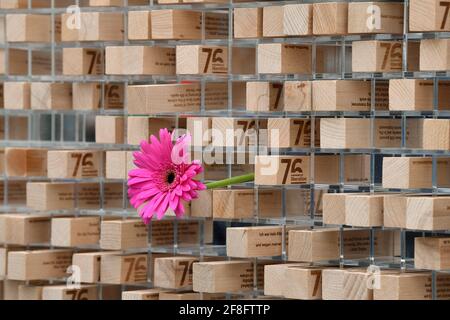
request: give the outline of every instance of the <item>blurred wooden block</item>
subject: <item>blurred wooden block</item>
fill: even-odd
[[[177,128],[177,120],[173,118],[158,118],[136,117],[131,116],[127,118],[127,143],[131,145],[139,145],[143,141],[149,141],[151,135],[159,136],[160,129],[167,128],[170,132]]]
[[[393,72],[402,70],[402,41],[372,41],[355,41],[352,46],[352,72]]]
[[[3,300],[18,300],[19,298],[19,286],[25,284],[25,282],[21,281],[19,281],[9,280],[5,278],[3,281],[0,281],[0,285],[4,285],[3,286],[0,290],[1,291],[2,291],[3,296]]]
[[[420,45],[420,71],[441,71],[450,70],[450,57],[449,53],[450,39],[427,39],[425,40],[421,40]]]
[[[320,124],[320,147],[323,148],[351,149],[366,148],[370,148],[371,146],[370,119],[342,118],[322,118]]]
[[[7,274],[8,260],[8,253],[12,251],[23,251],[25,248],[21,246],[13,246],[9,245],[6,247],[0,247],[0,279],[2,279],[6,278]],[[0,231],[4,233],[4,229],[2,226],[3,223],[1,219],[0,222]],[[0,292],[3,288],[3,287],[1,283],[0,284]],[[5,242],[2,238],[1,242]]]
[[[257,82],[246,82],[246,107],[247,111],[258,112],[281,111],[283,104],[284,83]]]
[[[201,296],[200,293],[192,292],[181,292],[175,291],[177,292],[161,292],[159,296],[159,300],[179,301],[186,300],[191,300],[189,301],[197,300],[201,300]]]
[[[383,225],[388,228],[401,228],[406,229],[406,223],[407,219],[406,215],[407,209],[407,197],[403,195],[397,195],[384,196],[383,211]]]
[[[323,204],[323,209],[322,216],[324,224],[341,225],[345,225],[345,220],[346,200],[347,194],[343,193],[325,193],[322,198]]]
[[[123,254],[119,255],[103,255],[101,258],[101,268],[100,277],[102,283],[113,284],[127,284],[147,282],[148,273],[147,258],[147,254]]]
[[[191,202],[191,216],[193,217],[197,217],[212,218],[213,216],[213,191],[211,190],[205,190],[201,192],[200,191],[198,199],[195,201]]]
[[[311,63],[311,45],[282,44],[280,43],[269,43],[267,44],[259,44],[257,48],[258,60],[258,73],[265,74],[310,74],[312,70]]]
[[[284,81],[284,111],[288,112],[292,112],[311,111],[312,105],[312,93],[311,91],[312,87],[312,83],[309,81]]]
[[[385,157],[383,160],[383,173],[382,180],[383,188],[406,189],[432,188],[432,159],[424,157]],[[445,187],[450,185],[450,173],[449,168],[450,162],[450,158],[439,158],[437,161],[437,183],[439,187]]]
[[[135,219],[129,220],[119,220],[101,221],[101,230],[100,247],[104,250],[125,250],[133,248],[146,248],[148,245],[148,230],[145,224],[141,220]]]
[[[128,11],[128,40],[147,40],[151,39],[152,35],[151,24],[151,11]]]
[[[428,150],[441,150],[443,151],[450,150],[450,121],[446,119],[423,119],[423,149]]]
[[[432,80],[412,79],[393,79],[389,81],[389,110],[398,111],[422,111],[433,110],[433,99],[434,93],[433,82]],[[438,86],[438,109],[450,109],[450,90],[449,92],[450,82],[446,81],[439,81]]]
[[[63,48],[63,75],[70,75],[74,76],[79,75],[100,75],[104,74],[104,55],[103,50],[99,49],[91,48]]]
[[[117,144],[124,144],[124,116],[96,116],[95,122],[96,134],[96,143]]]
[[[32,82],[31,85],[31,109],[38,110],[68,110],[72,109],[72,85],[68,83],[54,83],[36,82]]]
[[[43,177],[47,176],[47,149],[5,148],[5,172],[7,176],[14,177]]]
[[[154,264],[154,285],[158,287],[170,289],[179,289],[193,285],[192,284],[192,266],[194,262],[198,262],[200,260],[195,257],[164,257],[155,259]]]
[[[313,35],[342,35],[347,34],[348,8],[348,3],[336,2],[330,2],[326,3],[313,3]]]
[[[288,36],[301,36],[312,35],[313,25],[313,4],[288,4],[283,6],[283,33]]]
[[[37,250],[33,251],[20,251],[10,252],[8,255],[8,279],[25,281],[32,280],[43,280],[53,278],[62,278],[66,276],[67,269],[72,263],[72,256],[73,252],[69,250]]]
[[[326,269],[322,270],[322,300],[345,300],[344,287],[344,277],[347,270],[343,269],[335,269],[329,268],[331,269]]]
[[[121,253],[116,251],[104,251],[102,252],[75,253],[73,256],[73,265],[79,268],[80,272],[80,279],[81,283],[97,283],[100,281],[101,257],[105,255],[111,255]]]
[[[128,179],[128,173],[134,166],[133,161],[132,152],[120,151],[106,151],[106,179]]]
[[[191,135],[192,139],[190,144],[195,147],[202,146],[208,146],[211,142],[211,137],[212,119],[208,117],[190,117],[186,119],[187,130]]]
[[[233,14],[234,20],[234,38],[261,38],[263,31],[263,8],[234,8]]]
[[[168,84],[146,85],[138,85],[128,86],[128,110],[129,114],[153,114],[173,112],[196,112],[200,111],[201,97],[201,87],[199,83],[193,83],[189,84]],[[211,83],[206,86],[205,104],[207,109],[225,109],[228,103],[228,98],[226,90],[226,84],[222,83]]]
[[[287,279],[286,285],[284,288],[283,293],[284,297],[292,299],[313,300],[322,299],[322,269],[318,268],[310,267],[292,266],[285,269],[285,276]]]
[[[101,171],[103,166],[103,151],[93,151],[79,150],[73,151],[53,150],[49,150],[47,156],[47,169],[49,178],[88,178],[99,177],[103,175]]]
[[[71,217],[69,218],[53,218],[51,221],[51,245],[58,247],[76,247],[86,245],[95,245],[99,243],[100,235],[100,217]]]
[[[383,203],[384,195],[378,195],[374,194],[368,195],[361,195],[354,194],[350,195],[346,195],[345,204],[345,224],[347,225],[359,227],[379,227],[383,226]]]
[[[286,278],[286,272],[288,268],[295,266],[302,266],[305,264],[297,263],[283,263],[285,264],[280,264],[266,265],[264,268],[264,295],[269,296],[278,296],[283,297],[285,289],[289,284],[291,279]]]
[[[122,13],[108,12],[81,12],[79,18],[79,29],[76,24],[71,13],[66,13],[62,14],[62,30],[61,35],[62,41],[122,41],[124,34],[124,19]]]
[[[311,120],[304,119],[282,118],[270,118],[268,121],[268,125],[269,147],[274,148],[311,148]],[[319,122],[316,121],[314,137],[315,142],[314,146],[320,146],[320,129]]]
[[[250,189],[232,189],[228,190],[212,190],[213,198],[213,217],[216,218],[229,219],[252,218],[254,214],[254,190]]]
[[[450,197],[442,196],[444,197],[417,196],[406,198],[406,228],[414,230],[427,230],[431,231],[444,230],[450,228]]]
[[[418,269],[439,270],[445,270],[450,268],[450,258],[449,254],[450,238],[442,237],[416,237],[414,244],[414,267]]]
[[[255,184],[260,185],[280,185],[303,184],[309,183],[310,175],[310,158],[307,156],[256,156],[255,161]]]
[[[47,286],[43,288],[42,293],[42,300],[98,300],[98,287],[94,285],[80,285],[80,288],[69,288],[66,285],[62,286]]]
[[[31,99],[31,84],[26,82],[4,82],[4,109],[30,109]]]
[[[115,83],[105,83],[103,91],[100,83],[88,83],[76,82],[72,84],[73,96],[73,101],[72,102],[74,110],[96,110],[102,107],[106,109],[122,109],[124,106],[124,96],[125,90],[123,84]],[[102,90],[104,94],[103,101],[103,106],[102,103]]]
[[[43,289],[46,285],[30,285],[22,284],[24,285],[19,285],[18,292],[18,300],[29,300],[27,301],[34,300],[42,300],[42,295]]]
[[[151,225],[151,245],[156,247],[159,246],[166,246],[175,244],[174,234],[175,234],[173,221],[153,221]],[[199,221],[179,221],[177,227],[177,242],[179,246],[184,246],[188,245],[197,244],[199,240]],[[211,220],[206,220],[204,225],[205,229],[205,243],[212,242]]]
[[[362,34],[369,33],[374,33],[403,34],[403,19],[404,7],[402,2],[395,2],[391,3],[370,1],[372,2],[348,3],[348,33],[358,33]],[[373,19],[373,23],[368,23],[371,19]]]
[[[142,290],[124,291],[122,293],[122,300],[159,300],[160,293],[163,292],[161,289],[144,289],[146,290]]]
[[[357,80],[321,80],[312,82],[312,90],[313,94],[312,99],[313,104],[312,107],[314,111],[366,111],[370,110],[370,101],[371,103],[370,95],[371,91],[370,82]]]
[[[166,9],[164,10],[155,10],[151,11],[151,23],[152,39],[157,39],[190,40],[200,40],[202,37],[202,13],[197,11],[181,10]],[[205,13],[205,28],[205,38],[223,38],[228,36],[228,18],[227,14],[211,12],[212,13]]]
[[[444,31],[450,31],[450,25],[448,17],[449,9],[448,2],[444,1],[436,0],[411,0],[409,6],[409,30],[412,32],[433,31],[437,32]]]
[[[8,42],[48,42],[52,41],[52,36],[51,27],[52,21],[50,15],[36,14],[8,14],[6,17],[6,38]],[[58,39],[58,31],[55,32],[56,40]]]
[[[175,48],[140,46],[110,46],[106,48],[106,74],[111,75],[174,75],[176,71]]]
[[[284,7],[279,5],[275,6],[271,6],[263,7],[263,37],[285,37],[286,35],[284,31]]]
[[[0,0],[0,8],[5,9],[24,9],[28,8],[28,0]],[[31,4],[31,8],[48,8],[50,7],[50,3],[46,0],[33,0]],[[63,3],[67,4],[67,1],[62,0],[61,3]]]
[[[264,140],[258,141],[258,138],[262,139],[263,135],[259,135],[259,129],[267,127],[267,123],[262,120],[256,120],[249,118],[234,118],[214,117],[212,120],[212,145],[216,147],[221,147],[225,146],[230,147],[254,146],[258,144],[262,144]]]
[[[351,269],[344,273],[344,294],[345,300],[373,300],[373,289],[369,288],[368,284],[370,280],[373,275],[365,270]]]
[[[21,245],[40,244],[49,243],[50,241],[51,217],[41,214],[34,214],[30,215],[26,214],[3,214],[0,218],[0,225],[4,225],[0,229],[2,233],[2,242],[9,245]]]

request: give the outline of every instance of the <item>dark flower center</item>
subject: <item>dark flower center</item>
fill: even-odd
[[[168,184],[172,184],[175,180],[176,177],[175,172],[171,171],[167,174],[166,180]]]

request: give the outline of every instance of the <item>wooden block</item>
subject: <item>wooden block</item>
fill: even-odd
[[[448,248],[450,245],[450,238],[442,237],[416,237],[414,244],[414,267],[418,269],[439,270],[445,270],[450,268],[449,252]]]
[[[106,109],[122,109],[124,106],[124,98],[125,88],[123,84],[115,83],[108,83],[104,85],[103,107],[102,105],[102,86],[98,83],[87,83],[75,82],[72,87],[73,93],[73,100],[72,102],[74,110],[95,110],[104,107]]]
[[[161,292],[159,296],[159,300],[167,300],[171,301],[184,300],[201,300],[201,296],[200,293],[192,292]]]
[[[122,293],[122,300],[159,300],[160,293],[164,292],[160,289],[144,289],[146,290],[142,290],[124,291]]]
[[[52,21],[50,15],[30,14],[8,14],[6,17],[6,38],[8,42],[48,42],[52,41],[51,25]]]
[[[125,250],[133,248],[146,248],[148,245],[148,230],[145,224],[141,220],[133,219],[128,220],[119,220],[101,221],[101,230],[100,247],[105,250]]]
[[[0,289],[1,292],[2,290],[3,296],[3,300],[18,300],[19,298],[19,286],[24,284],[24,282],[5,279],[0,284],[0,286],[3,282],[3,288]]]
[[[284,83],[256,82],[246,82],[246,107],[247,111],[258,112],[281,111],[283,106]]]
[[[450,121],[445,119],[423,119],[423,149],[428,150],[440,150],[445,151],[450,149]]]
[[[175,49],[162,47],[136,46],[110,46],[106,48],[106,74],[111,75],[174,75],[176,71]]]
[[[100,277],[102,283],[113,284],[127,284],[147,282],[148,273],[147,258],[147,254],[123,254],[119,255],[105,255],[101,257],[101,268]]]
[[[318,81],[313,81],[312,86],[312,90],[313,94],[312,99],[313,104],[312,105],[313,110],[318,111],[369,111],[371,103],[370,92],[371,94],[370,82],[357,80],[322,80]]]
[[[263,37],[282,37],[286,36],[284,29],[284,6],[271,6],[263,7]]]
[[[284,264],[280,264],[266,265],[264,268],[264,295],[269,296],[284,296],[285,287],[288,286],[291,280],[286,277],[286,272],[288,268],[296,266],[302,266],[305,264],[295,263],[286,263]]]
[[[368,284],[370,279],[373,275],[365,270],[351,269],[344,273],[344,293],[345,300],[373,300],[373,290],[369,288]]]
[[[213,210],[212,210],[214,218],[236,219],[245,218],[252,218],[254,214],[254,190],[250,189],[235,189],[231,190],[212,190],[213,198]]]
[[[280,185],[303,184],[309,183],[310,175],[310,158],[307,156],[256,156],[255,161],[255,184],[260,185]]]
[[[62,41],[122,41],[124,34],[124,19],[122,13],[108,12],[81,12],[79,18],[79,28],[73,27],[73,18],[71,13],[64,13],[62,16],[62,31],[61,35]]]
[[[212,218],[213,216],[213,191],[211,190],[205,190],[202,192],[200,192],[197,201],[195,201],[191,202],[191,216],[193,217],[197,217]]]
[[[43,288],[42,293],[42,300],[98,300],[98,287],[93,285],[80,285],[80,288],[69,288],[65,286],[47,286]]]
[[[155,10],[151,11],[151,23],[152,39],[194,40],[197,39],[202,39],[202,13],[196,11],[164,9],[166,10]],[[211,12],[212,13],[205,13],[205,38],[223,38],[228,36],[228,18],[227,14]]]
[[[128,14],[128,40],[147,40],[151,39],[152,35],[151,24],[151,11],[129,11]]]
[[[432,80],[410,79],[392,79],[389,83],[389,109],[395,111],[420,111],[433,110],[433,99],[434,93]],[[446,81],[439,81],[438,86],[438,109],[450,109],[450,104],[448,100],[450,96],[449,90],[450,82]]]
[[[382,180],[383,188],[407,189],[432,188],[432,159],[425,157],[385,157],[383,160],[383,173]],[[448,167],[450,160],[449,158],[439,158],[437,161],[437,183],[439,187],[445,187],[450,185],[450,173]]]
[[[440,197],[418,196],[406,197],[406,228],[414,230],[445,230],[450,228],[450,197]]]
[[[26,82],[4,82],[4,109],[30,109],[31,97],[31,84]]]
[[[151,245],[156,247],[159,246],[170,246],[174,244],[174,221],[152,221],[151,226]],[[186,246],[188,245],[197,244],[199,240],[199,221],[179,221],[177,225],[177,244],[180,246]],[[212,242],[212,230],[210,229],[212,221],[210,220],[204,221],[205,239],[205,243]]]
[[[5,172],[7,176],[14,177],[43,177],[47,176],[47,168],[46,164],[47,160],[47,149],[33,149],[5,148]]]
[[[322,270],[322,300],[345,300],[344,287],[344,276],[347,271],[344,269],[335,269],[329,268],[331,269],[326,269]]]
[[[63,74],[66,75],[78,76],[85,75],[100,75],[104,74],[104,54],[103,50],[99,49],[91,48],[63,48]]]
[[[312,81],[285,81],[284,84],[284,95],[283,99],[284,103],[284,112],[294,112],[311,111],[312,107]]]
[[[146,85],[138,85],[128,86],[128,110],[129,114],[153,114],[173,112],[196,112],[200,111],[201,97],[201,87],[199,83],[194,83],[190,84],[168,84]],[[222,109],[226,108],[228,98],[226,89],[226,84],[222,83],[209,83],[206,87],[205,105],[207,109]]]
[[[132,152],[120,151],[106,151],[106,179],[127,179],[129,170],[133,168],[133,163]]]
[[[407,220],[406,216],[407,208],[407,197],[403,195],[387,195],[384,197],[383,208],[383,225],[388,228],[406,228],[406,222]]]
[[[432,278],[430,273],[422,272],[413,272],[409,273],[387,274],[381,273],[380,278],[380,288],[374,288],[374,300],[432,300],[432,294],[431,290],[432,284]],[[448,292],[449,288],[449,282],[450,278],[449,275],[443,274],[437,274],[436,281],[436,287],[437,299],[448,299],[448,295],[444,292]]]
[[[268,121],[268,125],[269,147],[274,148],[311,148],[311,120],[302,119],[302,118],[297,119],[289,118],[270,118]],[[320,146],[320,129],[319,122],[316,121],[314,137],[316,147]]]
[[[195,147],[202,146],[208,146],[211,142],[211,137],[212,119],[208,117],[190,117],[186,119],[187,125],[186,123],[187,130],[191,135],[192,140],[191,141],[191,145]]]
[[[341,225],[345,225],[345,220],[346,200],[347,194],[341,193],[325,193],[322,199],[323,205],[323,209],[322,216],[324,224]]]
[[[127,117],[127,143],[131,145],[139,145],[143,141],[149,141],[151,135],[159,136],[160,129],[167,128],[170,132],[177,128],[177,119],[171,118],[158,118],[136,117],[130,116],[132,117]]]
[[[258,60],[258,73],[265,74],[310,74],[312,70],[311,63],[311,45],[282,44],[280,43],[268,43],[266,44],[259,44],[257,48]]]
[[[292,266],[285,269],[285,276],[289,281],[285,287],[284,286],[283,295],[287,298],[293,299],[312,300],[322,299],[322,269],[318,268],[310,267]]]
[[[212,120],[212,146],[219,147],[225,146],[230,147],[254,146],[258,144],[263,145],[267,142],[267,138],[264,139],[264,132],[260,129],[267,128],[267,122],[263,120],[256,120],[249,118],[234,118],[214,117]]]
[[[450,31],[450,24],[448,18],[448,3],[444,1],[434,0],[411,0],[409,6],[409,29],[411,32],[434,31],[438,32],[441,31]]]
[[[53,109],[60,110],[68,110],[72,109],[72,85],[68,83],[54,83],[36,82],[31,83],[31,109],[40,110],[49,110]]]
[[[115,251],[104,251],[102,252],[75,253],[73,256],[73,265],[80,268],[80,279],[81,283],[97,283],[100,281],[101,257],[105,255],[111,255],[120,253]]]
[[[378,195],[374,194],[368,195],[360,195],[355,194],[351,195],[347,195],[345,201],[345,224],[347,225],[359,227],[370,227],[383,226],[383,205],[384,195]]]
[[[42,295],[43,289],[45,285],[27,285],[23,284],[25,285],[19,285],[18,292],[18,300],[42,300]]]
[[[117,144],[124,144],[124,116],[96,116],[95,125],[96,131],[95,129],[96,135],[96,143]]]
[[[336,2],[330,2],[326,3],[313,3],[313,34],[318,35],[340,35],[347,34],[348,8],[348,3]]]
[[[43,280],[53,278],[62,278],[66,276],[67,269],[72,263],[72,251],[68,250],[36,250],[34,251],[22,251],[10,252],[8,255],[8,279],[25,281],[30,280]]]
[[[192,266],[194,262],[198,262],[200,260],[195,257],[165,257],[155,259],[154,264],[154,285],[158,287],[170,289],[180,289],[185,287],[192,286]]]
[[[355,41],[352,46],[352,72],[393,72],[402,70],[402,41],[372,41]]]
[[[20,245],[41,244],[50,242],[50,238],[51,218],[42,214],[34,214],[30,215],[24,214],[3,214],[0,218],[2,221],[3,226],[2,230],[3,236],[3,242],[10,245]]]
[[[301,36],[312,35],[313,27],[313,4],[289,4],[283,6],[283,15],[282,19],[283,23],[283,33],[288,36]]]
[[[403,34],[403,19],[404,7],[402,2],[395,2],[391,3],[381,2],[373,2],[348,3],[348,33],[352,34],[353,33],[378,33],[399,34]],[[369,21],[372,19],[371,24]]]
[[[0,250],[0,279],[2,279],[6,278],[7,274],[8,260],[8,253],[12,251],[23,251],[24,249],[23,247],[19,246],[13,246],[9,245],[6,247],[1,247]],[[1,232],[4,232],[4,228],[2,226],[2,222],[0,219],[0,228]],[[3,288],[3,286],[0,282],[0,292]],[[5,242],[2,238],[1,242]]]
[[[449,53],[450,39],[428,39],[420,41],[420,71],[439,71],[450,70],[450,57]]]
[[[234,38],[261,38],[263,31],[263,8],[234,8],[233,14],[234,20]]]
[[[72,218],[53,218],[51,222],[51,245],[58,247],[74,247],[86,245],[95,245],[99,243],[100,235],[100,217],[74,217]]]
[[[73,151],[53,150],[49,150],[47,156],[47,169],[49,178],[88,178],[99,177],[103,175],[101,171],[103,166],[103,151],[97,151],[77,150]]]

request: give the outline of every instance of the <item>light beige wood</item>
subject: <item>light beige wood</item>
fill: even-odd
[[[72,98],[73,110],[95,110],[102,107],[102,101],[101,97],[102,93],[102,88],[101,84],[89,82],[85,83],[81,82],[75,82],[72,86],[73,96]],[[106,83],[103,90],[104,94],[103,101],[103,107],[106,109],[124,109],[124,103],[125,85],[118,83]]]
[[[31,85],[31,101],[30,108],[36,110],[68,110],[72,109],[72,85],[68,83],[54,83],[36,82],[32,82]]]
[[[449,238],[443,237],[416,237],[414,244],[414,267],[419,269],[440,270],[444,270],[449,269],[450,263],[449,256],[449,252],[448,248],[450,244]]]
[[[156,39],[191,40],[202,39],[202,13],[198,11],[182,10],[165,9],[163,10],[155,10],[151,11],[151,24],[152,38]],[[224,38],[228,36],[228,17],[226,13],[211,12],[209,13],[205,13],[205,25],[204,29],[205,33],[205,38],[210,39]]]
[[[312,82],[312,109],[316,111],[366,111],[370,110],[371,100],[370,95],[371,91],[370,82],[358,80],[321,80]]]
[[[255,161],[255,184],[260,185],[279,185],[302,184],[309,183],[310,179],[310,158],[307,156],[256,156]]]
[[[311,148],[311,120],[300,118],[297,119],[293,118],[270,118],[268,121],[268,125],[269,147],[274,148]],[[316,120],[314,138],[314,146],[320,146],[320,122]]]
[[[407,219],[406,215],[407,209],[407,197],[403,195],[388,195],[384,196],[383,209],[383,226],[390,228],[406,228],[406,223]]]
[[[53,278],[61,278],[67,276],[66,270],[72,263],[72,251],[68,250],[35,250],[33,251],[19,251],[9,252],[8,257],[8,279],[25,281],[30,280],[43,280]]]
[[[86,245],[95,245],[99,243],[100,235],[100,217],[72,217],[70,218],[53,218],[51,221],[51,244],[56,247],[74,247]]]
[[[106,179],[128,179],[128,173],[134,166],[133,161],[132,152],[120,151],[106,151]]]
[[[128,14],[128,40],[147,40],[151,39],[152,35],[151,24],[151,11],[130,11]]]
[[[282,238],[283,228],[275,226],[262,226],[260,227],[239,227],[227,228],[227,244],[226,242],[227,250],[227,256],[244,258],[251,257],[256,257],[279,256],[282,252]]]
[[[151,225],[151,245],[156,247],[161,246],[170,246],[174,244],[174,225],[173,221],[153,221]],[[177,237],[178,235],[177,244],[180,246],[191,246],[198,243],[199,239],[199,221],[179,221],[177,227]],[[205,235],[205,243],[209,243],[212,242],[212,220],[206,220],[204,224]]]
[[[0,0],[0,8],[5,9],[24,9],[28,8],[28,0]],[[48,0],[33,0],[31,4],[31,8],[49,8],[50,4]],[[62,3],[64,7],[65,6],[69,5],[71,3],[69,1],[61,0],[61,5]],[[59,1],[57,5],[55,2],[55,6],[59,6]]]
[[[331,268],[322,270],[322,300],[345,300],[344,287],[344,276],[347,271],[346,269],[335,269]]]
[[[268,43],[264,44],[259,44],[257,48],[258,60],[258,73],[265,74],[310,74],[312,70],[311,46],[309,45],[286,44],[278,43]]]
[[[6,148],[4,153],[5,163],[5,172],[7,176],[14,177],[43,177],[47,176],[47,168],[46,164],[47,160],[47,149],[17,148]]]
[[[372,194],[370,195],[360,195],[354,194],[352,195],[347,195],[345,201],[345,224],[350,226],[361,227],[379,227],[383,226],[383,201],[385,196],[381,194],[381,195]]]
[[[63,48],[63,74],[66,75],[76,76],[85,75],[100,75],[104,74],[104,51],[100,49],[90,48]]]
[[[47,154],[47,170],[49,178],[90,178],[103,176],[102,170],[104,157],[102,151],[95,151],[79,150],[73,151],[53,150],[49,150]]]
[[[284,95],[284,83],[257,82],[246,82],[246,107],[247,111],[258,112],[281,111],[284,103],[283,99]]]
[[[102,283],[113,284],[127,284],[147,282],[148,273],[147,254],[121,254],[119,255],[103,255],[101,258],[101,265],[100,278]]]
[[[122,41],[124,37],[124,18],[122,13],[110,12],[81,12],[79,18],[79,29],[77,25],[74,26],[74,19],[71,13],[64,13],[62,16],[62,28],[61,37],[62,41]]]
[[[203,146],[207,146],[211,143],[211,139],[212,119],[208,117],[190,117],[186,119],[186,124],[187,132],[189,132],[191,136],[191,145],[195,147]]]
[[[28,285],[22,284],[24,285],[19,285],[18,290],[18,300],[42,300],[42,295],[43,289],[46,285]]]
[[[143,290],[123,291],[122,294],[122,300],[159,300],[160,293],[164,292],[163,290],[159,289],[145,289]]]
[[[347,34],[348,8],[348,3],[336,2],[330,2],[326,3],[313,3],[313,33],[316,35],[340,35]]]
[[[4,109],[30,109],[31,99],[31,87],[30,83],[24,82],[4,82]]]
[[[148,245],[148,229],[142,221],[137,219],[132,219],[128,220],[121,220],[101,221],[101,230],[100,247],[105,250],[124,250],[134,248],[146,248]]]
[[[283,33],[288,36],[301,36],[312,35],[313,25],[313,4],[288,4],[283,6]]]
[[[301,266],[306,265],[299,263],[287,263],[283,264],[279,264],[267,265],[264,268],[264,296],[274,296],[283,297],[286,286],[288,286],[291,280],[286,276],[286,272],[288,268],[296,266]]]
[[[267,142],[267,137],[262,129],[267,128],[267,121],[263,120],[256,120],[249,118],[214,117],[212,120],[212,145],[216,147],[221,147],[225,146],[230,147],[237,147],[261,145],[265,145]]]
[[[374,33],[403,34],[403,19],[404,7],[402,2],[392,2],[388,3],[384,2],[376,2],[373,1],[369,2],[349,3],[348,8],[348,33]]]
[[[124,143],[124,116],[96,116],[95,123],[96,131],[96,142],[99,143],[116,144],[120,144]]]
[[[5,280],[1,281],[3,282],[3,287],[0,291],[3,289],[3,299],[6,300],[18,300],[19,298],[19,286],[25,284],[25,282],[21,281],[17,281],[5,279]]]
[[[8,42],[48,42],[52,41],[52,33],[51,29],[52,19],[50,15],[38,14],[8,14],[6,17],[6,38]],[[57,31],[55,35],[55,40],[60,39],[60,28],[55,28]]]
[[[200,260],[195,257],[167,257],[159,258],[155,259],[154,264],[154,286],[169,289],[179,289],[187,287],[192,286],[192,266],[194,262],[198,262]]]
[[[263,8],[234,8],[233,14],[234,22],[234,38],[261,38],[263,33]]]
[[[289,112],[293,112],[310,111],[312,108],[312,81],[285,81],[284,84],[284,98],[283,96],[284,104],[284,111]]]
[[[450,228],[450,197],[442,196],[444,197],[415,196],[406,198],[406,228],[416,230],[427,230],[431,231],[436,230],[445,230]]]
[[[9,245],[20,245],[43,244],[49,243],[50,241],[51,218],[43,214],[19,214],[3,214],[0,218],[0,230],[2,233],[2,242]]]
[[[373,290],[369,288],[368,283],[373,275],[365,270],[351,269],[344,273],[344,292],[345,300],[373,300]]]
[[[432,188],[432,159],[427,157],[385,157],[383,160],[383,173],[382,180],[383,188],[409,189],[426,188]],[[449,158],[439,158],[437,161],[437,183],[439,187],[446,187],[450,185],[450,173],[448,167],[450,160]]]
[[[313,300],[322,299],[322,269],[316,267],[312,267],[290,266],[285,271],[285,276],[288,280],[286,282],[287,285],[283,288],[283,293],[284,297],[292,299]]]
[[[200,111],[201,97],[201,85],[198,83],[190,84],[168,84],[146,85],[132,85],[127,87],[128,95],[128,110],[129,114],[154,114],[172,112],[196,112]],[[225,109],[228,102],[226,84],[222,83],[210,83],[206,85],[205,106],[207,110],[212,109]]]
[[[159,133],[160,129],[167,128],[170,132],[177,128],[177,119],[171,118],[158,118],[136,117],[130,116],[132,117],[127,117],[127,143],[131,145],[139,145],[143,141],[149,141],[150,136],[153,135],[159,137]]]
[[[432,80],[412,79],[394,79],[389,81],[389,109],[395,111],[420,111],[433,110],[433,99],[434,93],[433,82]],[[439,81],[438,86],[438,109],[442,110],[446,110],[450,109],[450,104],[448,99],[450,99],[449,86],[450,88],[450,82],[446,81]]]
[[[78,267],[80,271],[80,275],[79,273],[81,283],[97,283],[100,281],[101,257],[105,255],[111,255],[120,253],[115,251],[104,251],[102,252],[75,253],[73,256],[73,265]]]
[[[106,74],[111,75],[174,75],[176,70],[175,48],[140,46],[110,46],[106,48]]]
[[[198,197],[196,201],[191,202],[191,216],[193,217],[212,218],[213,216],[213,191],[211,190],[205,190],[201,192],[200,192]]]
[[[450,121],[445,119],[423,119],[423,149],[428,150],[440,150],[445,151],[450,149]]]
[[[428,39],[424,40],[421,40],[420,47],[420,71],[439,71],[450,70],[450,64],[449,51],[450,39]]]
[[[69,288],[66,286],[60,285],[62,286],[47,286],[43,288],[42,293],[42,300],[98,300],[98,287],[93,285],[82,285],[78,288]]]
[[[284,6],[276,5],[278,6],[271,6],[263,7],[263,37],[284,37],[287,35],[284,31]]]
[[[19,246],[13,246],[9,245],[5,247],[0,247],[0,279],[2,279],[6,278],[7,274],[8,260],[8,253],[12,251],[22,251],[26,248]],[[3,223],[1,219],[0,222],[0,231],[4,233],[4,229],[2,226]],[[4,287],[0,284],[0,290]],[[1,242],[5,242],[3,240],[3,238]]]
[[[214,218],[225,219],[229,219],[252,218],[254,214],[254,190],[250,189],[245,189],[221,190],[217,189],[212,191],[213,197],[213,206],[212,210]]]
[[[434,31],[438,32],[441,31],[450,31],[450,25],[448,17],[448,4],[446,1],[434,0],[411,0],[409,6],[409,29],[411,32]]]
[[[341,193],[325,193],[322,198],[323,204],[323,211],[322,216],[324,224],[339,225],[344,225],[345,223],[346,200],[347,194]]]

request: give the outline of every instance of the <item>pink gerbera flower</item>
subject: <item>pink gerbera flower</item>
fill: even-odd
[[[156,212],[158,220],[162,219],[169,208],[173,210],[178,217],[182,216],[185,211],[183,201],[188,202],[198,197],[197,190],[202,190],[206,189],[205,185],[200,182],[192,179],[204,170],[199,161],[189,162],[189,155],[187,150],[190,143],[191,138],[189,134],[179,137],[174,144],[172,141],[172,136],[167,129],[161,129],[159,133],[159,141],[153,134],[150,138],[150,142],[142,141],[140,147],[140,151],[134,152],[134,164],[138,167],[129,172],[128,187],[128,194],[132,205],[138,210],[140,215],[146,224],[148,224]]]

